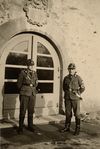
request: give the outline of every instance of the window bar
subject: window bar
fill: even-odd
[[[33,37],[32,35],[31,46],[31,59],[33,59]]]

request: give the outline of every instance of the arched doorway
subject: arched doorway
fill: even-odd
[[[49,41],[43,37],[37,34],[29,33],[23,33],[15,36],[7,43],[3,51],[4,51],[2,57],[1,56],[1,61],[4,66],[2,69],[2,78],[4,83],[3,100],[4,100],[3,105],[3,109],[4,117],[9,117],[7,116],[14,117],[18,117],[19,115],[19,100],[17,87],[16,82],[19,74],[22,68],[26,68],[26,61],[28,58],[32,58],[34,60],[35,64],[35,68],[37,72],[38,76],[39,83],[38,86],[38,92],[36,98],[36,104],[35,108],[36,112],[36,115],[47,115],[58,114],[59,112],[59,104],[60,84],[60,61],[58,55],[55,50],[55,48],[51,45]]]

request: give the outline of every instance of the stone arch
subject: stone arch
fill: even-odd
[[[61,77],[60,80],[60,92],[59,96],[60,94],[59,101],[59,107],[63,107],[62,106],[62,79],[63,67],[62,56],[61,51],[62,51],[58,44],[57,43],[52,37],[51,35],[50,35],[46,32],[37,31],[36,29],[32,31],[28,30],[25,24],[25,21],[22,17],[21,19],[17,19],[17,20],[10,21],[0,26],[0,33],[1,31],[0,38],[0,57],[2,56],[3,50],[6,44],[10,39],[19,34],[26,33],[32,33],[40,36],[44,38],[50,42],[50,43],[54,48],[58,55],[60,62],[61,69],[60,70]],[[58,108],[60,109],[62,108]]]
[[[0,26],[0,50],[1,48],[0,52],[0,56],[1,56],[3,47],[6,43],[7,42],[14,36],[18,34],[25,33],[33,33],[41,36],[48,40],[54,47],[60,59],[61,64],[61,68],[63,68],[62,57],[61,48],[58,44],[52,37],[51,35],[50,35],[46,32],[42,32],[39,30],[33,29],[33,31],[29,29],[27,29],[26,24],[24,18],[20,18],[20,19],[13,20],[5,23]]]

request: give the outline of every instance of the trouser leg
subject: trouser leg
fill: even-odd
[[[66,113],[65,125],[64,129],[61,130],[61,132],[71,131],[70,130],[71,121],[72,115],[72,108],[71,101],[69,100],[65,100],[65,115]]]
[[[80,131],[80,122],[81,124],[80,117],[80,101],[73,101],[73,108],[75,119],[75,121],[76,125],[74,135],[79,135]]]
[[[66,118],[65,123],[65,127],[70,127],[71,123],[72,113],[72,105],[70,100],[66,100],[65,103],[65,108]]]
[[[19,129],[23,131],[23,129],[24,117],[20,117],[19,122]]]
[[[28,127],[31,128],[32,132],[33,130],[32,131],[33,128],[33,116],[35,103],[35,98],[36,100],[35,96],[31,95],[33,96],[30,96],[28,106]]]
[[[23,128],[24,120],[26,112],[28,100],[28,97],[26,96],[20,96],[20,108],[19,121],[19,130],[21,130],[22,132]]]
[[[80,131],[80,119],[78,118],[76,118],[76,126],[75,130],[74,135],[79,135]]]
[[[69,117],[67,114],[65,122],[65,127],[70,127],[71,123],[72,113],[70,113]]]

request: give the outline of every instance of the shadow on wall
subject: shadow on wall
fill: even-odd
[[[35,113],[35,115],[36,117],[46,115],[44,116],[48,115],[52,115],[56,114],[56,109],[54,109],[53,102],[51,101],[48,102],[46,106],[46,102],[47,98],[46,100],[43,95],[39,95],[38,93],[36,100]]]
[[[4,94],[4,88],[3,86],[2,93],[3,98],[2,107],[2,114],[3,120],[6,120],[15,119],[15,114],[16,106],[16,102],[18,95],[16,94]]]
[[[47,106],[48,108],[48,115],[52,115],[56,114],[55,110],[53,106],[53,102],[51,101],[49,101]]]
[[[45,99],[43,95],[41,95],[37,94],[36,99],[35,111],[35,115],[36,117],[44,115],[43,114],[43,110],[45,107]]]

